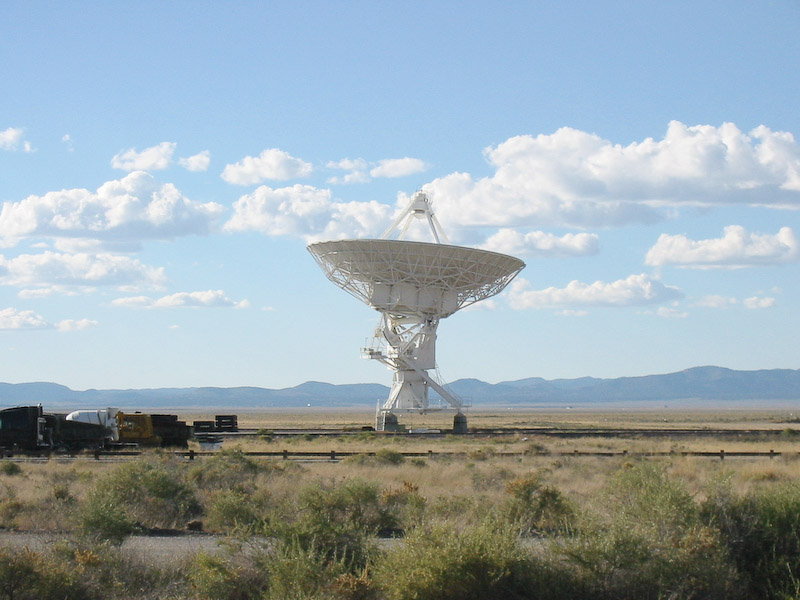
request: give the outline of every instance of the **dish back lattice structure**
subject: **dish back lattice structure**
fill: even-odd
[[[308,249],[328,278],[338,286],[381,313],[381,319],[370,346],[362,349],[362,356],[379,361],[395,372],[389,397],[378,410],[375,427],[379,430],[390,428],[398,421],[394,413],[414,411],[419,413],[435,409],[429,405],[429,389],[436,391],[449,408],[456,411],[456,423],[466,428],[466,420],[462,413],[463,403],[430,374],[436,369],[435,348],[436,332],[439,321],[466,306],[498,294],[526,265],[515,257],[489,251],[440,243],[447,239],[437,221],[426,194],[418,192],[404,211],[380,239],[344,240],[327,241],[310,244]],[[413,219],[426,219],[434,238],[434,243],[402,240]],[[403,223],[401,239],[387,239]]]

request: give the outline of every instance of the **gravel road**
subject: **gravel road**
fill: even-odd
[[[192,554],[201,551],[212,554],[222,550],[221,544],[226,539],[222,536],[195,534],[184,535],[150,536],[132,536],[125,540],[121,547],[121,551],[139,559],[146,563],[158,564],[162,565],[168,562],[177,562]],[[46,550],[49,546],[66,540],[65,536],[47,532],[37,533],[0,531],[0,547],[19,549],[26,548],[36,551]]]

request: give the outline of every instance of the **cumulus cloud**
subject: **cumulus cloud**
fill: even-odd
[[[0,132],[0,149],[7,150],[11,150],[16,149],[19,144],[22,140],[23,134],[23,130],[20,128],[8,128],[5,130]]]
[[[187,198],[172,184],[160,184],[148,173],[136,171],[119,180],[106,181],[95,193],[85,189],[73,189],[49,192],[42,196],[33,195],[19,202],[5,202],[0,211],[0,235],[8,240],[30,237],[67,237],[114,241],[148,239],[168,239],[182,235],[208,233],[216,224],[224,209],[221,205],[214,203],[199,204]]]
[[[585,228],[655,222],[664,218],[663,206],[740,204],[761,205],[783,208],[800,206],[800,148],[790,133],[772,131],[762,125],[746,135],[730,122],[717,127],[707,125],[689,126],[673,120],[662,140],[647,139],[624,146],[585,132],[564,127],[549,135],[515,136],[483,152],[494,174],[477,180],[467,173],[454,173],[435,180],[423,187],[435,201],[438,216],[443,222],[469,226],[517,227],[550,225]]]
[[[422,172],[428,169],[428,165],[420,159],[408,157],[391,159],[383,159],[375,163],[369,163],[361,158],[353,159],[347,158],[337,161],[331,161],[326,164],[326,168],[348,171],[345,175],[328,178],[328,184],[347,184],[368,182],[375,178],[398,178]]]
[[[112,158],[111,163],[112,167],[126,171],[145,170],[162,170],[167,168],[170,164],[177,144],[173,142],[163,142],[159,144],[145,149],[140,152],[133,148],[121,152],[117,154]]]
[[[247,156],[237,163],[226,165],[221,175],[222,179],[229,183],[239,185],[248,185],[261,183],[267,180],[276,180],[280,181],[307,176],[312,172],[312,165],[281,150],[274,148],[266,149],[257,157]]]
[[[682,311],[676,308],[667,307],[661,306],[656,310],[656,315],[665,318],[684,318],[688,317],[688,312]]]
[[[206,150],[197,154],[179,159],[179,164],[187,170],[194,172],[206,171],[210,163],[210,151]]]
[[[43,329],[51,327],[49,323],[42,317],[31,310],[20,311],[13,308],[0,309],[0,330],[38,329]]]
[[[47,321],[40,315],[31,310],[25,310],[21,311],[14,308],[8,308],[4,309],[0,309],[0,330],[45,329],[50,329],[54,328],[60,331],[66,332],[82,330],[97,326],[99,322],[88,319],[74,320],[67,319],[61,321],[54,325]]]
[[[0,150],[18,150],[20,149],[25,152],[33,152],[33,147],[29,141],[24,140],[24,130],[21,128],[8,128],[5,130],[0,132]]]
[[[428,168],[427,164],[423,161],[416,158],[405,157],[394,159],[384,159],[379,161],[378,165],[370,170],[370,175],[375,178],[397,178],[423,172]]]
[[[345,175],[332,177],[327,180],[329,184],[343,184],[362,183],[370,181],[368,173],[368,163],[363,159],[354,159],[347,158],[337,161],[331,161],[326,164],[326,168],[348,171]]]
[[[514,255],[533,255],[553,257],[585,256],[597,254],[599,250],[598,235],[589,233],[569,234],[560,237],[553,234],[540,231],[531,232],[524,234],[512,229],[504,228],[488,238],[482,248],[497,252]]]
[[[617,307],[640,306],[657,304],[682,298],[683,294],[678,288],[667,286],[645,274],[639,274],[609,283],[598,281],[591,284],[582,283],[576,280],[571,282],[564,288],[549,287],[543,290],[532,290],[528,280],[518,279],[512,282],[508,296],[510,305],[516,309],[541,308],[566,308]]]
[[[723,309],[735,305],[739,302],[736,298],[714,294],[709,295],[697,299],[694,303],[695,306],[706,308]]]
[[[743,300],[743,304],[746,308],[751,309],[756,309],[769,308],[774,306],[775,302],[775,297],[765,297],[753,296]]]
[[[60,331],[64,332],[85,330],[91,328],[96,327],[99,323],[93,320],[87,319],[73,320],[67,319],[61,321],[56,324],[56,328]]]
[[[646,264],[651,266],[676,265],[681,267],[702,269],[719,268],[737,268],[783,264],[797,262],[800,257],[800,243],[790,227],[782,227],[776,235],[751,233],[741,226],[725,227],[723,237],[694,241],[683,235],[674,235],[662,234],[654,245],[647,253],[645,260]]]
[[[115,299],[112,304],[123,307],[152,309],[159,308],[237,308],[246,308],[250,305],[248,300],[236,302],[228,298],[222,290],[207,290],[209,291],[181,292],[154,299],[147,296],[140,296]]]
[[[48,251],[40,254],[25,254],[9,259],[0,255],[0,284],[28,288],[41,291],[38,295],[47,295],[46,291],[54,288],[65,289],[73,289],[82,287],[113,286],[121,288],[138,287],[149,287],[162,285],[165,279],[163,269],[146,266],[136,259],[107,253],[95,255],[85,254],[65,254]]]
[[[388,221],[392,209],[388,206],[375,202],[337,202],[332,200],[330,190],[298,184],[288,187],[275,189],[262,185],[252,193],[240,197],[233,205],[234,215],[223,227],[228,232],[253,230],[270,235],[297,235],[308,241],[320,239],[339,239],[375,235]]]
[[[740,300],[734,297],[718,295],[709,295],[701,297],[694,301],[694,306],[716,309],[726,309],[732,307],[742,306],[748,309],[770,308],[775,305],[776,299],[770,296],[764,296],[759,294]]]

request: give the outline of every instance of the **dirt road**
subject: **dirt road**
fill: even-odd
[[[121,551],[141,560],[146,563],[158,564],[162,565],[167,562],[177,562],[197,552],[202,551],[213,554],[219,552],[223,549],[220,543],[224,543],[225,538],[221,536],[198,534],[188,534],[184,535],[150,536],[132,536],[125,540],[121,547]],[[25,548],[36,551],[42,551],[53,545],[64,541],[69,538],[63,535],[46,532],[39,533],[13,532],[0,532],[0,547],[20,549]]]

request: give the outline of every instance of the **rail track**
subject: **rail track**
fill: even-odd
[[[250,436],[266,434],[275,437],[309,436],[332,437],[371,434],[386,436],[406,436],[430,438],[447,435],[457,435],[463,438],[512,436],[537,436],[569,438],[580,437],[709,437],[770,437],[784,434],[784,429],[750,428],[643,428],[539,427],[507,427],[505,428],[471,428],[467,433],[453,434],[452,430],[431,430],[415,432],[373,432],[369,429],[341,428],[281,428],[273,430],[257,429],[240,429],[236,432],[220,433],[224,437]]]
[[[758,439],[774,439],[786,434],[786,430],[757,428],[580,428],[533,427],[529,428],[475,428],[457,437],[465,439],[489,439],[498,437],[529,436],[564,438],[718,438],[735,440]],[[783,456],[800,456],[800,442],[798,452],[776,451],[727,451],[723,449],[716,451],[549,451],[545,450],[493,452],[492,457],[666,457],[685,456],[715,458],[721,460],[736,458],[775,458]],[[335,439],[341,437],[363,435],[412,437],[432,440],[453,434],[446,430],[431,430],[423,432],[373,432],[369,430],[352,428],[305,428],[268,430],[247,428],[234,432],[220,432],[213,435],[221,442],[268,435],[273,441],[301,437]],[[147,451],[135,449],[119,450],[96,450],[71,453],[67,452],[0,450],[0,458],[8,460],[31,461],[93,459],[99,461],[120,461],[131,460]],[[374,456],[374,451],[333,450],[325,451],[298,451],[283,449],[275,451],[243,451],[246,456],[277,460],[336,462],[355,455]],[[469,451],[428,451],[398,451],[405,458],[469,457]],[[178,450],[170,452],[178,457],[193,460],[215,455],[216,450]]]

